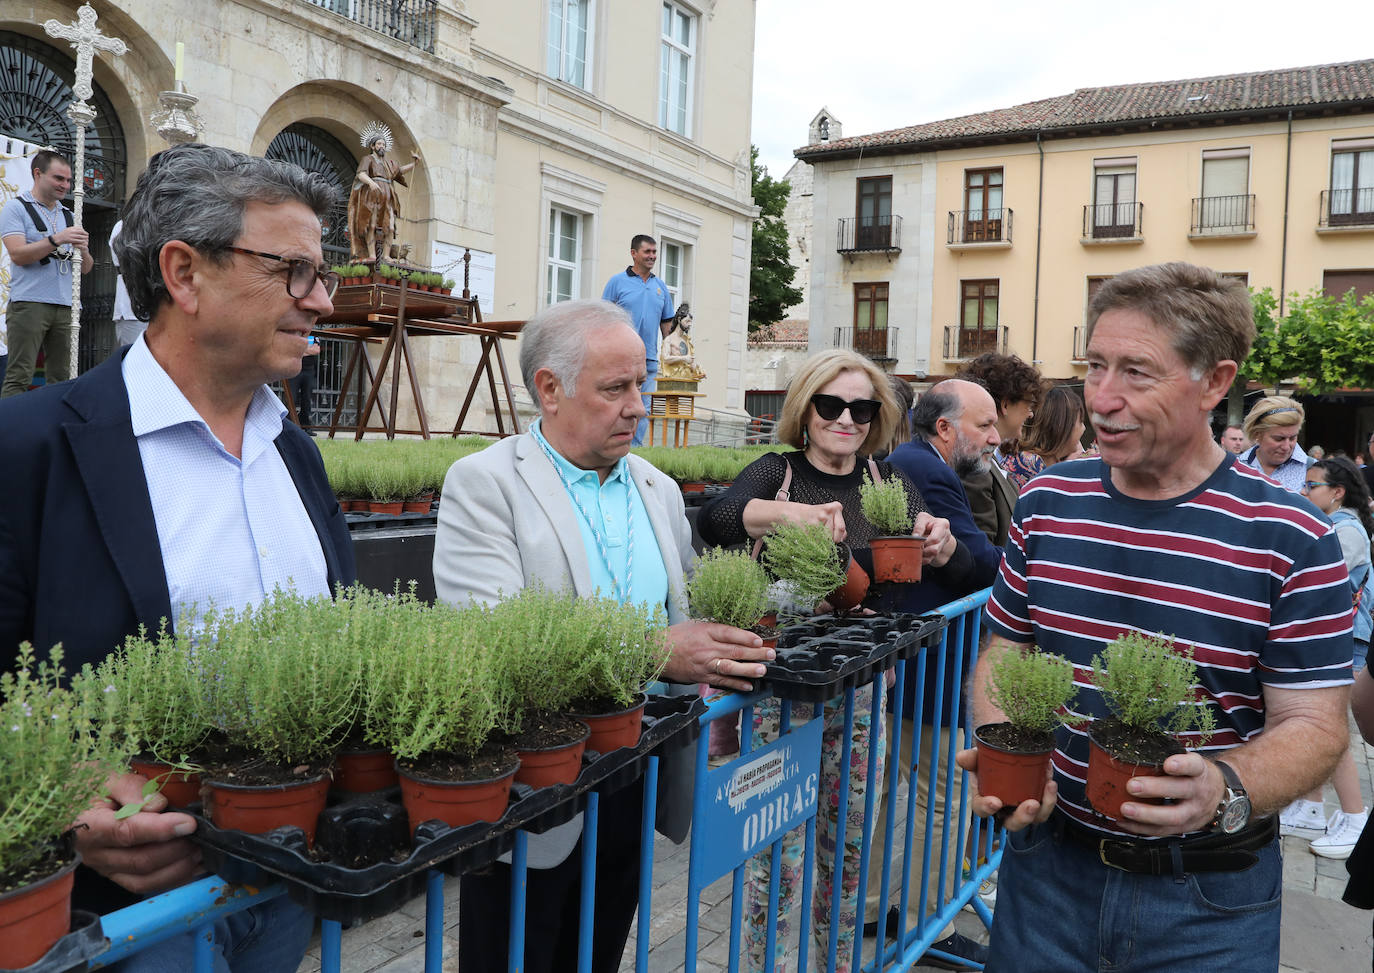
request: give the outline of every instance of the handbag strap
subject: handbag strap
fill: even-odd
[[[791,499],[789,489],[793,473],[791,463],[784,459],[785,467],[785,474],[781,485],[774,498],[777,501],[785,502]],[[871,477],[875,483],[882,483],[882,478],[876,463],[871,455],[867,460]],[[763,538],[759,537],[752,546],[751,557],[757,561],[763,545]]]
[[[784,456],[785,474],[781,485],[773,500],[786,502],[791,498],[789,489],[793,473],[792,466]],[[758,560],[763,544],[763,539],[761,535],[755,542],[752,548],[751,555],[752,559]]]

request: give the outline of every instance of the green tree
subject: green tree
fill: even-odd
[[[1315,289],[1303,297],[1293,293],[1285,316],[1276,318],[1277,301],[1269,287],[1251,295],[1257,334],[1253,350],[1239,372],[1241,377],[1269,387],[1292,381],[1303,394],[1320,394],[1343,388],[1374,388],[1374,294],[1358,300],[1353,289],[1337,299]]]
[[[758,148],[751,145],[752,195],[761,212],[752,229],[749,313],[749,329],[751,333],[782,319],[787,309],[799,303],[803,296],[800,289],[792,286],[796,270],[790,263],[787,230],[782,218],[790,190],[790,184],[785,180],[775,180],[768,173],[767,167],[758,164]]]

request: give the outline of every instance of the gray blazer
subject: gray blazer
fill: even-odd
[[[552,463],[528,433],[504,439],[453,464],[445,478],[438,518],[433,566],[437,597],[450,603],[466,604],[471,598],[489,604],[538,580],[551,590],[570,589],[580,595],[592,595],[588,555],[577,527],[577,513]],[[669,625],[687,620],[684,581],[694,555],[680,490],[671,478],[635,455],[628,456],[630,472],[643,500],[668,574],[669,592],[666,606]],[[675,842],[684,841],[690,827],[694,761],[691,747],[662,762],[656,828]],[[672,686],[670,693],[695,693],[695,686]],[[536,847],[531,842],[531,864],[536,866]],[[550,839],[568,825],[542,836]],[[576,834],[558,859],[571,850]],[[580,832],[580,816],[573,821]]]

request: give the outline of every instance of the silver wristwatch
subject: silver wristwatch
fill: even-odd
[[[1231,836],[1242,830],[1250,823],[1252,808],[1250,800],[1237,774],[1230,765],[1221,760],[1213,761],[1221,772],[1225,782],[1226,787],[1211,825],[1212,829]]]

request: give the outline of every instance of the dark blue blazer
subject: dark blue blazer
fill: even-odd
[[[97,663],[141,625],[153,631],[171,614],[169,591],[146,480],[132,425],[120,353],[73,381],[0,401],[0,475],[5,483],[0,508],[0,670],[12,667],[20,641],[31,641],[41,656],[54,643],[64,643],[64,666],[70,674],[86,662]],[[287,423],[276,443],[322,545],[330,586],[355,580],[354,552],[343,515],[327,481],[318,449],[298,427]]]
[[[961,588],[951,588],[932,578],[911,587],[915,602],[904,610],[927,612],[991,585],[1000,565],[1002,553],[975,524],[962,482],[952,469],[930,443],[918,438],[901,445],[889,455],[888,461],[916,484],[932,514],[950,521],[952,532],[961,545],[966,546],[973,558],[975,569]],[[934,652],[928,654],[923,721],[929,722],[933,711],[936,657]],[[911,718],[914,711],[917,670],[915,665],[908,665],[902,716]],[[964,679],[970,677],[971,645],[964,657]],[[952,693],[947,691],[943,713],[948,714]]]

